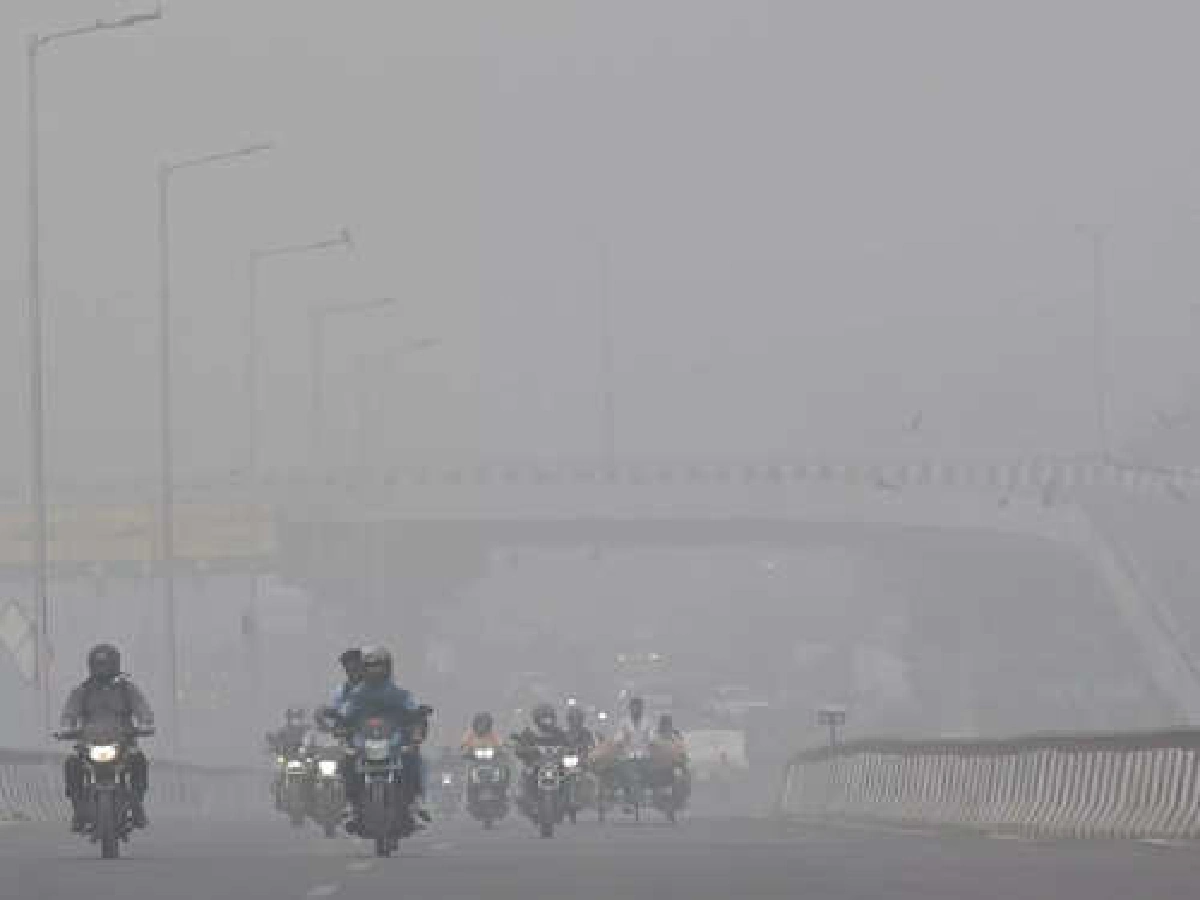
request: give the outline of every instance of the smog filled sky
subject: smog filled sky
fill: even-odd
[[[399,301],[365,317],[336,317],[326,331],[328,459],[351,463],[365,441],[371,462],[437,454],[594,455],[601,445],[602,297],[611,301],[618,452],[644,456],[756,456],[848,451],[993,454],[1093,452],[1091,249],[1077,224],[1108,224],[1114,431],[1118,443],[1151,428],[1155,410],[1177,410],[1195,370],[1200,126],[1190,111],[1200,64],[1192,50],[1200,9],[1170,2],[834,3],[752,0],[392,2],[289,0],[174,0],[161,23],[47,47],[41,59],[43,225],[51,472],[152,470],[155,421],[156,164],[269,139],[277,148],[259,158],[177,174],[172,187],[179,468],[236,469],[246,453],[244,375],[250,252],[352,230],[356,247],[263,263],[259,283],[261,454],[269,465],[303,464],[308,451],[310,306],[388,296]],[[0,32],[9,35],[0,85],[1,246],[0,416],[24,423],[24,63],[19,34],[142,9],[136,2],[8,0],[0,9]],[[5,472],[24,472],[25,440],[0,447]],[[407,353],[405,341],[429,338],[438,345]]]

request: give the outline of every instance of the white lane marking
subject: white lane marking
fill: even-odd
[[[311,898],[320,898],[332,896],[340,891],[341,886],[336,884],[323,885],[315,886],[307,892],[306,897]]]
[[[357,873],[363,873],[372,871],[375,867],[375,863],[372,861],[363,860],[363,861],[352,862],[347,865],[347,871]]]
[[[1161,839],[1140,839],[1138,843],[1148,846],[1163,849],[1186,849],[1195,845],[1191,842],[1179,840]]]
[[[440,842],[432,845],[431,850],[441,852],[453,849],[454,845],[452,842]]]

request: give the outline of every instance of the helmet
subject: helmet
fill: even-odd
[[[566,718],[568,726],[577,729],[582,728],[586,719],[586,715],[583,709],[577,705],[573,705],[568,707]]]
[[[658,734],[663,737],[670,737],[674,735],[673,717],[669,714],[664,714],[659,718],[658,729]]]
[[[385,681],[391,677],[393,669],[393,662],[391,653],[381,645],[362,649],[362,666],[363,676],[366,681],[377,684]]]
[[[491,732],[493,727],[493,718],[491,714],[487,712],[480,712],[473,717],[472,724],[472,729],[475,734],[479,736],[485,735]]]
[[[339,657],[339,662],[344,669],[348,678],[353,681],[361,680],[363,672],[363,652],[361,648],[349,648],[342,653]]]
[[[300,708],[288,708],[285,713],[285,719],[289,727],[298,726],[303,723],[306,717],[305,711]]]
[[[120,674],[121,666],[121,657],[117,648],[109,644],[100,644],[95,646],[88,652],[87,662],[89,674],[92,678],[106,679],[114,679]]]
[[[532,720],[538,728],[545,730],[555,726],[557,722],[557,717],[554,709],[549,703],[543,703],[536,706],[532,713]]]
[[[634,697],[629,700],[629,710],[631,717],[635,720],[640,720],[644,713],[645,707],[644,700],[640,697]]]

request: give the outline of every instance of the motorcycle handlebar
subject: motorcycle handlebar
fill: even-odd
[[[52,737],[57,740],[68,741],[77,741],[83,738],[83,730],[77,729],[78,730],[58,731],[52,732]],[[154,736],[156,731],[154,728],[140,728],[136,729],[130,729],[123,733],[125,737],[141,738]]]

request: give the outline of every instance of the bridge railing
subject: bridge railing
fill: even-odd
[[[147,803],[151,816],[168,815],[239,817],[268,808],[270,773],[243,767],[209,767],[184,763],[152,760]],[[0,821],[65,821],[69,815],[69,804],[64,791],[63,765],[64,753],[0,749]]]
[[[939,826],[1040,836],[1190,839],[1200,837],[1200,731],[1163,731],[1125,734],[1041,735],[991,740],[862,740],[798,753],[787,765],[778,807],[781,815],[814,820],[856,820],[900,825]]]

